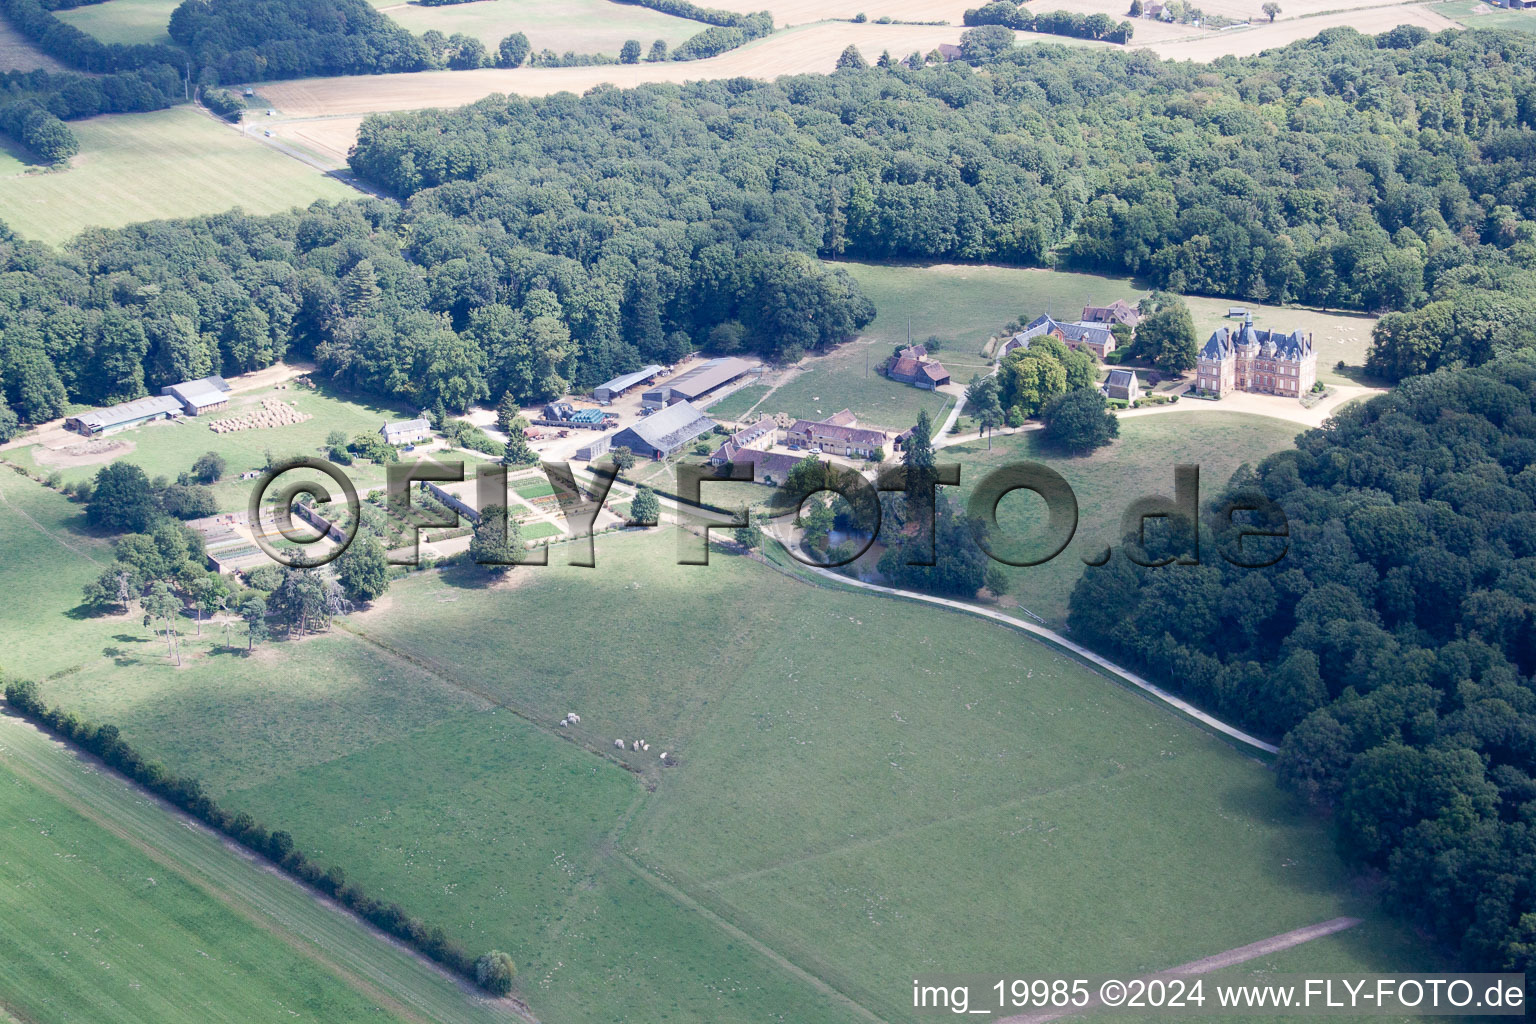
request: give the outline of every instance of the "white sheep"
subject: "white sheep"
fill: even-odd
[[[668,759],[668,752],[663,751],[659,756],[659,759],[664,762]]]
[[[572,722],[579,723],[582,721],[579,715],[573,712],[570,713],[568,713],[568,717]]]
[[[622,738],[614,740],[614,746],[618,749],[623,750],[625,747],[625,742]]]
[[[632,742],[632,750],[637,751],[641,750],[641,741],[637,740]]]
[[[568,719],[562,718],[559,723],[560,727],[565,727],[569,725]]]
[[[649,748],[649,743],[642,743],[642,750],[648,752]]]

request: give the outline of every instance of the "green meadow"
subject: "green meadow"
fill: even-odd
[[[0,1021],[7,1009],[29,1024],[107,1020],[129,1024],[206,1024],[210,1022],[379,1022],[401,1020],[351,988],[341,979],[189,881],[163,861],[82,813],[14,769],[7,751],[0,754],[0,920]]]
[[[339,201],[359,197],[350,187],[186,106],[148,113],[105,115],[70,123],[81,149],[66,168],[43,170],[0,158],[0,205],[5,223],[23,237],[59,245],[89,227],[116,228],[143,221],[216,214],[238,206],[250,214],[276,213],[323,200]],[[92,11],[88,6],[71,13]]]

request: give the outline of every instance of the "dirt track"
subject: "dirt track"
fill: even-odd
[[[1155,975],[1161,977],[1203,975],[1288,949],[1301,944],[1346,930],[1360,924],[1360,919],[1349,917],[1339,917],[1317,924],[1304,927],[1169,969]],[[1089,1012],[1096,1003],[1079,1010],[1064,1010],[1018,1015],[999,1019],[996,1024],[1040,1024]]]

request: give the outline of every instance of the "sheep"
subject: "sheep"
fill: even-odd
[[[663,762],[667,760],[668,756],[668,752],[663,751],[659,756],[659,760]]]
[[[632,742],[632,750],[637,751],[641,750],[641,741],[637,740]]]
[[[580,723],[581,719],[579,715],[573,712],[569,712],[567,717],[574,723]]]
[[[614,740],[614,746],[618,749],[623,750],[626,745],[624,740],[622,738]]]
[[[642,743],[642,750],[648,752],[649,748],[649,743]]]

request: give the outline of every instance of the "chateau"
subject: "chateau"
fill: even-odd
[[[1317,354],[1311,334],[1296,330],[1288,334],[1254,327],[1251,313],[1240,329],[1218,328],[1199,351],[1195,391],[1220,397],[1235,391],[1241,391],[1297,397],[1310,391],[1316,379]]]

